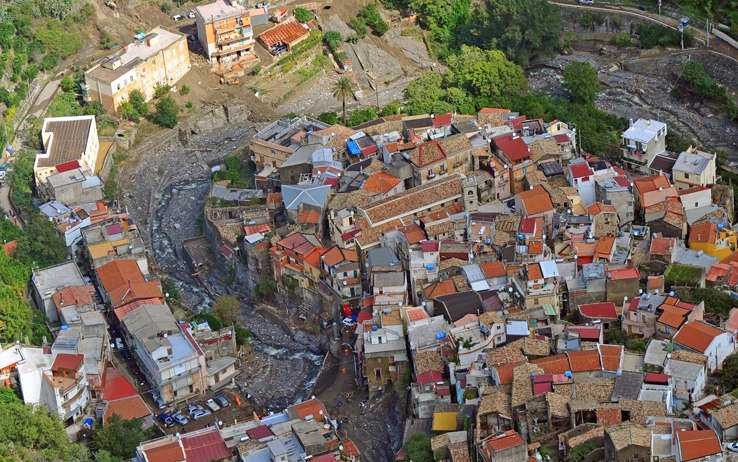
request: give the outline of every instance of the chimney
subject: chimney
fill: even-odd
[[[633,127],[633,120],[631,117],[629,120],[629,127]]]

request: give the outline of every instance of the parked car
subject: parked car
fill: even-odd
[[[215,400],[221,408],[222,407],[227,407],[229,406],[229,402],[228,401],[225,397],[221,396],[217,396],[216,398],[215,396]]]
[[[140,369],[137,365],[133,365],[131,368],[131,372],[135,375],[138,375],[140,373]]]
[[[195,14],[194,10],[191,10],[188,14],[188,18],[195,18]]]
[[[207,416],[211,414],[211,412],[207,410],[196,410],[191,416],[194,420],[198,420],[199,419]]]
[[[124,359],[127,360],[127,361],[132,359],[132,356],[129,350],[125,349],[120,351]]]
[[[115,342],[116,348],[121,349],[123,349],[125,346],[122,339],[120,337],[116,337],[118,338],[115,338]]]
[[[175,15],[171,18],[176,22],[178,22],[184,20],[184,16],[180,15]]]
[[[9,164],[5,163],[4,162],[1,166],[0,164],[0,171],[7,171]]]
[[[734,443],[729,443],[726,448],[729,451],[734,452],[738,452],[738,442],[732,442]]]
[[[201,405],[195,404],[189,404],[187,409],[187,413],[191,415],[195,412],[199,411],[203,411],[204,409]]]
[[[0,171],[0,180],[4,179],[6,175],[6,171]]]
[[[165,414],[158,414],[157,419],[162,423],[165,428],[168,428],[174,426],[174,422],[172,418],[169,415]]]
[[[188,419],[183,416],[178,412],[174,412],[176,413],[172,413],[171,418],[177,423],[184,426],[188,423]]]
[[[162,398],[158,396],[154,396],[153,399],[154,402],[157,407],[161,410],[165,408],[166,407],[165,403]]]
[[[220,408],[220,406],[212,399],[208,399],[206,402],[206,406],[212,410],[214,412],[219,410]]]
[[[342,320],[343,325],[344,325],[348,327],[352,327],[357,323],[350,317],[347,317]]]
[[[595,5],[594,4],[594,0],[579,0],[579,4]]]

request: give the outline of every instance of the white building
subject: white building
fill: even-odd
[[[80,116],[49,118],[44,119],[41,134],[43,145],[43,153],[37,155],[34,164],[34,172],[36,184],[40,185],[49,175],[78,168],[84,171],[96,172],[99,144],[94,114],[88,116]]]
[[[684,324],[673,338],[674,342],[675,348],[700,353],[708,357],[707,363],[708,373],[720,368],[725,358],[734,350],[734,339],[730,334],[723,330],[708,324],[702,321],[694,321]]]

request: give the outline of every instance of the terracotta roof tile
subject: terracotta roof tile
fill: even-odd
[[[508,344],[508,346],[520,349],[524,355],[539,356],[548,356],[550,353],[550,345],[547,339],[545,340],[527,337],[523,337]]]
[[[105,412],[104,420],[106,420],[114,414],[119,414],[122,418],[126,420],[141,419],[151,414],[151,412],[142,399],[137,395],[128,397],[109,402]]]
[[[542,368],[546,373],[559,374],[564,374],[572,369],[571,368],[568,357],[564,354],[558,354],[533,360],[532,362]]]
[[[528,216],[537,214],[553,210],[554,208],[549,195],[545,188],[538,184],[531,189],[523,191],[518,194],[525,205],[525,211]]]
[[[507,275],[505,267],[504,262],[490,262],[486,263],[480,263],[479,265],[484,273],[486,278],[493,278],[502,277]]]
[[[567,353],[571,366],[571,371],[574,372],[600,370],[600,356],[596,350],[590,350],[588,351],[571,351]]]
[[[52,298],[57,308],[59,308],[72,305],[80,307],[93,304],[94,303],[92,295],[95,291],[95,287],[88,285],[82,286],[69,286],[53,294]]]
[[[465,134],[461,133],[454,135],[438,140],[441,147],[444,152],[449,156],[454,154],[465,149],[471,150],[472,146],[469,140]]]
[[[428,286],[424,289],[425,297],[429,300],[440,296],[452,294],[457,292],[453,279],[447,279],[443,281],[436,282]]]
[[[527,360],[519,348],[513,347],[510,344],[490,350],[486,350],[487,364],[493,366],[509,363],[524,361]]]
[[[715,243],[717,239],[718,229],[716,224],[712,223],[707,223],[705,224],[693,226],[690,232],[689,237],[688,244],[698,243]]]
[[[379,172],[369,175],[369,176],[361,189],[377,193],[386,194],[401,182],[401,180],[385,172]]]
[[[686,321],[690,312],[689,310],[669,305],[662,305],[658,307],[664,311],[658,318],[658,322],[671,327],[677,329]]]
[[[321,260],[329,266],[333,266],[345,262],[358,263],[358,256],[356,251],[348,249],[344,249],[334,245],[334,246],[327,251],[321,256]]]
[[[604,371],[617,371],[621,367],[621,363],[623,352],[623,346],[619,345],[599,345],[599,349],[601,357],[602,367]]]
[[[260,34],[259,37],[268,47],[280,43],[292,43],[300,38],[309,34],[308,30],[304,28],[296,20],[288,20]]]
[[[713,455],[722,453],[722,447],[718,438],[714,430],[700,430],[696,431],[689,431],[677,432],[677,437],[683,461],[687,461],[699,459]]]
[[[682,327],[674,338],[674,341],[694,350],[704,353],[707,349],[714,338],[725,332],[706,323],[699,321],[693,321],[686,324]]]
[[[445,160],[447,156],[443,148],[437,140],[432,140],[422,144],[408,154],[410,162],[419,168],[425,167],[432,164]]]
[[[499,384],[501,385],[512,384],[514,376],[513,375],[514,368],[515,368],[525,363],[525,361],[517,361],[508,363],[495,366],[491,366],[496,370],[499,378]]]
[[[640,425],[629,423],[624,423],[606,427],[606,432],[609,436],[617,452],[627,447],[632,445],[651,448],[652,433],[650,429]]]

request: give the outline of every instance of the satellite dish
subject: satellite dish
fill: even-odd
[[[639,294],[643,294],[643,289],[639,289]]]
[[[508,290],[509,293],[512,293],[513,292],[513,288],[511,286]]]
[[[627,301],[628,300],[628,296],[625,296],[624,299],[624,301]]]
[[[342,445],[340,445],[339,448],[340,451],[343,451],[344,450],[344,446]]]

